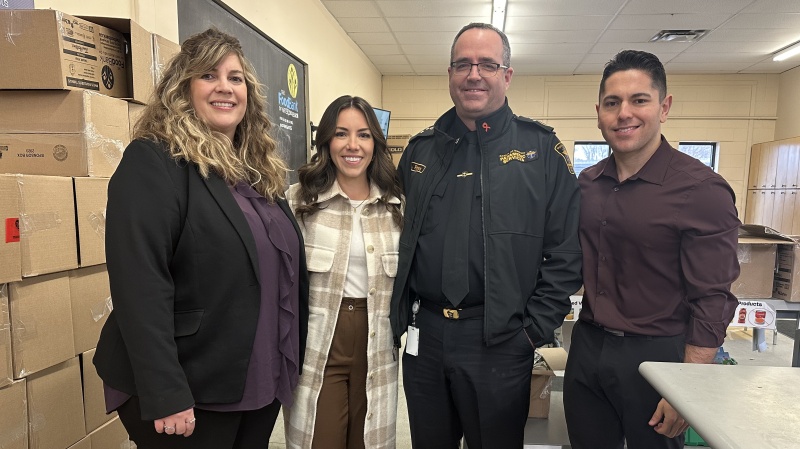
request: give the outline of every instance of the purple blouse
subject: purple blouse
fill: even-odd
[[[277,204],[271,204],[246,183],[240,182],[235,186],[228,186],[246,218],[256,243],[260,271],[261,303],[253,348],[246,378],[243,397],[240,402],[229,404],[196,404],[195,408],[217,411],[243,411],[260,409],[277,399],[283,405],[289,407],[293,404],[292,392],[298,383],[299,359],[299,240],[291,221]],[[107,413],[112,413],[131,396],[104,385]]]

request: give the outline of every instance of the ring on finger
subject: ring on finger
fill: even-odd
[[[196,420],[196,418],[193,418],[186,423],[194,423]]]
[[[166,426],[165,424],[164,429],[165,431],[170,430],[174,431],[175,429],[176,431],[175,427]]]

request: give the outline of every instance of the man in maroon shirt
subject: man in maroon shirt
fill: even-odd
[[[738,302],[730,292],[730,284],[738,277],[737,242],[738,221],[734,194],[727,182],[698,160],[673,149],[661,134],[661,123],[666,122],[673,98],[667,94],[665,70],[656,55],[629,50],[618,53],[604,68],[597,107],[598,125],[613,154],[580,174],[581,202],[580,237],[583,253],[584,298],[580,318],[575,327],[564,381],[564,406],[572,448],[622,448],[625,440],[629,448],[683,448],[687,423],[638,373],[638,365],[645,361],[710,363],[722,342]]]

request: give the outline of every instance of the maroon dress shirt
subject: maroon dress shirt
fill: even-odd
[[[583,171],[579,177],[581,192],[580,240],[583,252],[583,273],[585,288],[581,320],[628,333],[652,336],[671,336],[684,334],[686,343],[702,347],[717,347],[721,345],[738,303],[729,286],[738,278],[737,239],[739,224],[733,191],[724,179],[696,159],[672,148],[662,136],[661,145],[640,171],[626,180],[619,182],[614,155]]]

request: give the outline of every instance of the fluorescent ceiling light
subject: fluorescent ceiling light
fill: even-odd
[[[797,42],[792,45],[786,48],[774,56],[773,61],[782,61],[798,54],[800,54],[800,42]]]
[[[504,32],[505,19],[506,15],[506,8],[507,0],[493,0],[492,25]]]

